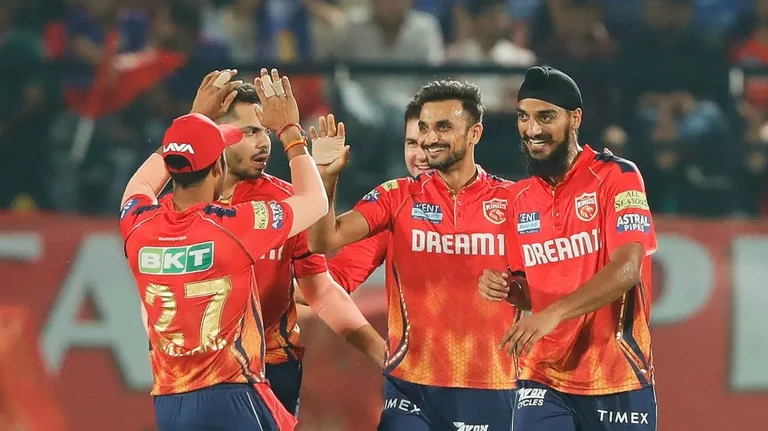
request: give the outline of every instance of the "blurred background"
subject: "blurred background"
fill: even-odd
[[[486,106],[485,133],[475,155],[488,171],[514,180],[524,176],[513,109],[522,72],[531,64],[551,64],[573,76],[582,89],[586,109],[579,141],[636,161],[645,176],[649,200],[657,218],[660,247],[655,259],[653,326],[661,431],[767,430],[768,419],[768,180],[768,0],[0,0],[0,430],[150,431],[154,429],[146,347],[133,280],[126,266],[116,225],[120,196],[135,168],[157,147],[170,120],[188,111],[201,79],[209,70],[236,67],[247,80],[261,67],[278,67],[291,78],[307,127],[329,111],[346,123],[353,158],[341,181],[339,205],[347,208],[377,183],[403,174],[403,107],[419,86],[437,77],[469,80],[481,85]],[[304,310],[303,334],[307,349],[300,430],[374,430],[381,406],[379,372]],[[382,332],[386,322],[380,272],[354,298]],[[287,180],[287,166],[280,151],[274,152],[269,171]]]

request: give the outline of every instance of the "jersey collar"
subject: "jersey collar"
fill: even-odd
[[[472,193],[482,189],[487,182],[488,173],[480,166],[476,164],[476,171],[477,173],[475,179],[470,183],[463,187],[459,192],[463,192]],[[433,170],[427,174],[432,176],[437,189],[448,194],[453,194],[453,192],[436,170]]]
[[[561,182],[555,187],[561,186],[567,183],[576,175],[587,168],[594,159],[594,157],[597,153],[587,145],[583,145],[581,153],[572,167],[566,174],[562,182]],[[545,180],[539,177],[535,177],[538,182],[544,187],[548,189],[554,188]]]

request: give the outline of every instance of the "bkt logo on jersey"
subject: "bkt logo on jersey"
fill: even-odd
[[[541,227],[540,214],[537,210],[534,212],[522,213],[518,215],[517,230],[518,234],[527,234],[538,233]]]
[[[590,232],[585,231],[566,237],[560,237],[540,243],[524,244],[522,246],[524,254],[524,263],[526,267],[530,267],[542,264],[553,263],[576,258],[599,251],[601,246],[599,240],[599,229],[594,229]]]
[[[438,224],[442,221],[443,215],[442,209],[439,205],[426,203],[414,203],[412,209],[412,218],[415,220],[428,221],[434,224]]]
[[[417,252],[478,256],[504,256],[505,251],[504,234],[479,233],[465,234],[448,234],[442,235],[433,231],[424,231],[416,229],[412,229],[412,251]]]
[[[617,217],[616,230],[619,233],[635,231],[645,233],[649,233],[651,227],[649,217],[645,215],[635,214],[625,214]]]
[[[174,142],[170,142],[163,147],[163,153],[171,152],[184,153],[195,154],[193,147],[188,143],[181,143],[181,144]]]
[[[214,259],[214,242],[211,241],[188,246],[176,247],[143,247],[139,250],[138,263],[140,273],[146,274],[173,275],[193,273],[209,270],[213,265]]]
[[[518,390],[517,403],[517,408],[540,406],[543,406],[547,390],[548,389],[534,388],[524,388]]]

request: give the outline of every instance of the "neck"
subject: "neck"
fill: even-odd
[[[579,157],[583,151],[582,147],[577,143],[568,149],[569,151],[566,166],[566,168],[563,173],[557,176],[548,178],[547,180],[551,185],[555,186],[563,181],[568,172],[572,169]]]
[[[174,186],[172,201],[176,210],[183,211],[192,206],[202,203],[208,203],[213,202],[215,193],[212,186],[202,184],[202,185],[190,187],[185,189],[183,188]]]
[[[474,158],[469,153],[464,159],[446,171],[437,171],[438,175],[444,180],[446,184],[453,193],[456,194],[463,188],[472,182],[477,177],[477,168],[474,162]]]
[[[225,174],[223,189],[220,197],[227,198],[231,198],[233,194],[235,186],[240,180],[240,179],[230,173]]]

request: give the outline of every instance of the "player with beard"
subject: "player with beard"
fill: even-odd
[[[373,189],[350,211],[337,217],[334,210],[310,229],[310,246],[313,251],[324,252],[340,248],[383,232],[389,235],[386,264],[386,287],[388,311],[388,354],[385,366],[385,401],[378,429],[405,431],[468,429],[510,429],[515,373],[512,359],[497,354],[495,342],[503,336],[504,325],[511,325],[516,320],[517,310],[509,304],[486,302],[476,294],[477,278],[488,265],[506,265],[503,234],[509,182],[488,174],[474,162],[474,149],[481,139],[483,106],[477,85],[452,81],[435,81],[423,86],[413,98],[419,107],[418,140],[432,171],[418,176],[390,180]],[[347,161],[347,155],[319,168],[329,197],[333,198],[339,173]],[[332,137],[337,135],[335,124],[329,124],[326,133]]]
[[[352,293],[384,262],[388,249],[390,235],[388,230],[344,247],[338,254],[328,261],[328,269],[332,276],[347,292]],[[405,116],[405,135],[404,154],[405,164],[409,174],[415,178],[429,170],[425,153],[420,147],[418,143],[419,128],[418,123],[421,106],[414,102],[410,102],[406,109]],[[310,130],[311,135],[314,130]]]
[[[300,342],[297,310],[294,300],[294,277],[305,300],[326,324],[380,366],[384,363],[386,344],[367,321],[346,292],[329,275],[325,257],[309,251],[305,231],[259,257],[255,264],[265,330],[266,356],[266,375],[275,394],[289,412],[298,415],[304,348]],[[234,205],[253,200],[281,200],[293,195],[292,184],[265,173],[271,148],[271,140],[267,129],[259,122],[256,111],[259,100],[254,86],[246,83],[235,87],[236,95],[228,110],[215,122],[240,128],[244,137],[240,142],[227,148],[225,155],[228,168],[225,176],[221,202]]]
[[[581,94],[575,82],[561,71],[546,66],[528,69],[518,95],[518,128],[523,142],[521,146],[531,177],[517,183],[510,189],[509,226],[507,233],[508,271],[486,270],[480,280],[480,290],[486,294],[502,296],[507,284],[527,285],[533,313],[514,324],[502,339],[502,348],[506,345],[508,354],[520,354],[519,387],[514,418],[514,429],[544,431],[655,430],[657,421],[653,365],[649,330],[650,308],[651,255],[658,248],[641,174],[632,162],[579,145],[577,138],[583,114]]]

